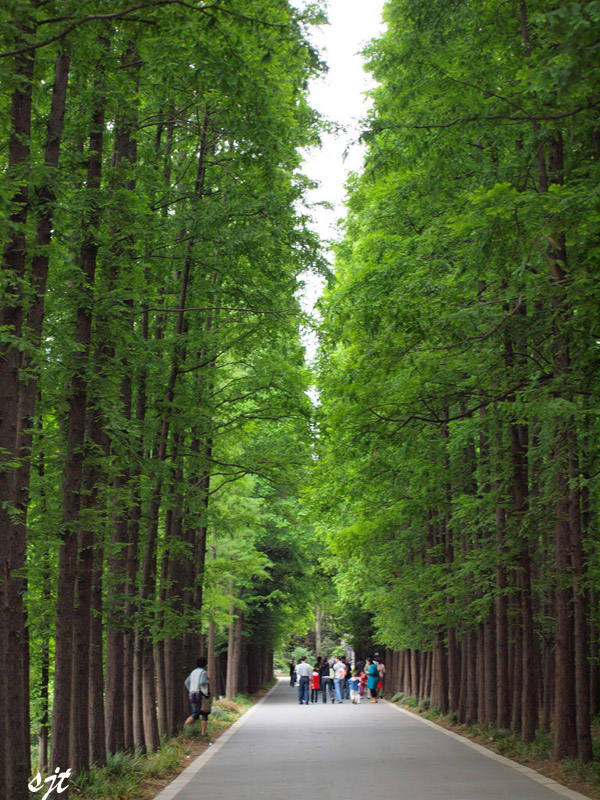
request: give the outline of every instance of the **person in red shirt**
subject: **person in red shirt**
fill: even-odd
[[[364,695],[367,684],[367,677],[364,671],[360,671],[360,680],[359,689],[360,697],[363,697]]]
[[[320,688],[320,684],[319,671],[315,665],[312,673],[310,685],[311,693],[311,703],[316,703],[318,700],[318,693]]]

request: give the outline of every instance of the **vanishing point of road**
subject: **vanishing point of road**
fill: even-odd
[[[154,800],[360,800],[556,800],[560,797],[575,799],[585,797],[526,768],[384,702],[371,704],[366,697],[358,707],[347,700],[342,704],[298,705],[296,690],[281,679],[274,689],[165,789]]]

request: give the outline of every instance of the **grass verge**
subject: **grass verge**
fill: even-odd
[[[459,722],[455,713],[443,714],[438,709],[430,707],[428,698],[420,701],[415,697],[404,697],[401,692],[392,697],[391,701],[441,726],[451,730],[476,742],[505,757],[527,766],[580,793],[595,800],[600,800],[600,717],[593,721],[592,732],[594,747],[594,760],[586,764],[573,759],[566,759],[556,762],[551,759],[552,745],[552,734],[539,733],[533,742],[525,743],[514,733],[496,728],[488,724],[480,724],[466,725]]]
[[[188,726],[176,737],[163,741],[158,750],[149,754],[120,752],[110,757],[106,767],[92,769],[73,778],[70,783],[71,795],[79,800],[151,800],[200,754],[210,746],[208,741],[200,736],[200,723]],[[214,702],[208,724],[208,740],[214,741],[266,693],[272,684],[270,684],[255,695],[237,695],[233,701],[221,700]]]

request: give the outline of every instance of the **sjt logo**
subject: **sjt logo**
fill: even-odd
[[[35,777],[27,786],[31,792],[37,792],[44,788],[44,784],[51,784],[41,799],[44,800],[55,790],[59,794],[67,790],[68,786],[68,780],[71,775],[71,768],[64,772],[60,772],[60,768],[56,767],[54,775],[49,776],[43,781],[39,772]],[[63,781],[67,781],[66,785]]]

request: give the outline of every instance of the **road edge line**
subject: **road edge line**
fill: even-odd
[[[491,750],[463,736],[417,714],[395,704],[385,699],[385,703],[400,712],[413,718],[458,741],[485,756],[491,759],[510,767],[521,774],[570,800],[590,800],[589,796],[584,795],[569,788],[533,769],[514,761]]]
[[[267,698],[278,685],[278,681],[250,708],[239,718],[209,747],[189,765],[170,783],[157,795],[152,800],[172,800],[197,774],[225,744]]]

